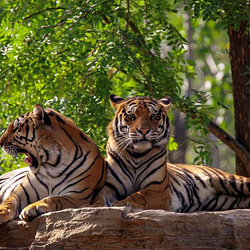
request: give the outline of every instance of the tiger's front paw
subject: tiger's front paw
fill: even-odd
[[[136,203],[132,202],[128,201],[130,202],[123,200],[119,201],[117,201],[113,202],[111,206],[114,207],[125,207],[123,206],[133,208],[138,208],[138,205]]]
[[[43,203],[36,202],[36,203],[31,204],[23,209],[20,214],[19,216],[22,220],[29,221],[30,221],[36,217],[47,212],[50,212],[50,210],[47,204]]]
[[[13,213],[12,209],[7,206],[0,206],[0,225],[5,222],[7,222],[13,219],[14,215],[13,217]]]

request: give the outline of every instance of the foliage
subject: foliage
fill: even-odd
[[[203,1],[203,0],[199,1],[195,0],[189,0],[185,2],[185,10],[190,12],[195,18],[202,17],[203,21],[212,20],[222,24],[224,28],[230,27],[238,31],[241,22],[250,23],[250,8],[249,1],[243,0],[236,0],[232,1],[224,0],[216,1],[218,0],[207,0]]]
[[[186,40],[171,22],[169,16],[177,14],[174,3],[166,0],[128,0],[124,1],[110,0],[103,1],[93,0],[82,1],[68,0],[47,0],[43,1],[25,0],[16,1],[12,0],[6,1],[2,4],[0,35],[0,77],[1,81],[0,92],[0,132],[3,132],[9,122],[19,115],[31,110],[34,104],[39,103],[46,107],[50,107],[55,109],[74,120],[80,128],[91,136],[104,154],[106,141],[106,127],[113,114],[108,101],[109,94],[113,92],[124,97],[128,95],[149,95],[158,98],[165,96],[172,96],[176,108],[188,111],[188,118],[195,134],[200,138],[197,148],[204,143],[204,139],[208,135],[207,124],[213,117],[213,112],[207,104],[206,94],[195,90],[191,97],[183,96],[181,92],[184,78],[194,77],[194,62],[185,59],[185,48]],[[1,166],[2,171],[7,171],[10,163],[8,159],[4,159]],[[175,149],[177,145],[173,144],[170,148]],[[197,115],[192,116],[190,110]]]
[[[211,21],[205,21],[200,18],[190,18],[190,12],[183,11],[183,5],[179,5],[177,14],[172,15],[173,24],[177,27],[181,34],[186,35],[189,45],[189,52],[186,56],[194,61],[194,70],[196,74],[195,78],[184,82],[184,92],[190,92],[192,96],[196,91],[201,92],[209,105],[214,115],[214,120],[219,126],[230,134],[234,134],[233,99],[231,83],[231,71],[230,62],[228,57],[229,41],[227,30],[223,29],[222,25],[217,22]],[[203,145],[199,139],[199,135],[194,137],[196,127],[192,125],[192,119],[187,122],[189,128],[188,133],[189,148],[186,157],[187,162],[192,163],[194,158],[196,164],[205,163],[211,165],[211,152],[212,150],[214,160],[213,165],[228,172],[235,172],[234,154],[222,143],[214,137],[206,135],[206,139],[202,138]],[[206,157],[202,157],[203,154],[198,153],[198,158],[194,152],[198,152],[195,147],[198,147],[205,152]]]

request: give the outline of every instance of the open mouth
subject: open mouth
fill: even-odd
[[[16,146],[10,145],[4,145],[3,150],[8,154],[12,156],[19,154],[25,154],[26,156],[24,160],[24,162],[30,166],[30,167],[37,168],[38,166],[38,162],[36,157],[35,156],[24,149],[20,149]]]
[[[34,167],[34,168],[38,167],[38,162],[36,158],[30,153],[26,151],[19,151],[19,153],[23,153],[27,156],[24,158],[24,162],[30,166],[30,167]]]

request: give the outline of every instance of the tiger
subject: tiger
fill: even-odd
[[[21,167],[23,168],[13,170],[4,174],[0,176],[0,202],[1,204],[3,200],[2,197],[7,197],[9,196],[11,192],[13,192],[16,187],[21,183],[23,179],[26,175],[29,169],[29,167]]]
[[[2,176],[0,183],[1,188],[0,221],[1,224],[18,217],[26,221],[29,221],[38,216],[44,213],[70,208],[77,208],[84,205],[88,206],[91,202],[92,198],[97,191],[101,189],[105,182],[106,176],[106,163],[98,148],[92,140],[78,128],[72,120],[49,108],[43,109],[43,106],[36,104],[32,111],[20,116],[11,123],[4,134],[0,137],[0,145],[8,155],[25,154],[24,162],[29,165],[26,168],[13,171]]]
[[[92,203],[93,206],[127,206],[137,209],[161,209],[174,212],[216,211],[240,208],[249,208],[250,202],[250,178],[226,173],[218,169],[205,166],[178,164],[172,164],[167,162],[167,144],[169,140],[171,129],[168,113],[172,105],[171,98],[164,98],[159,100],[149,97],[143,97],[137,96],[124,99],[113,94],[110,97],[110,103],[116,111],[114,118],[109,125],[107,129],[108,137],[107,148],[107,175],[105,185],[98,193]]]
[[[136,96],[124,99],[111,93],[110,98],[110,102],[112,106],[116,111],[114,118],[107,127],[108,140],[106,148],[107,175],[105,185],[92,202],[92,206],[123,206],[128,204],[134,208],[141,208],[145,209],[156,208],[169,210],[169,178],[166,166],[167,156],[166,146],[169,140],[170,134],[170,123],[168,115],[168,109],[172,106],[171,98],[164,98],[157,100],[153,98]]]

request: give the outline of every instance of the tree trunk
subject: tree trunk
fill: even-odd
[[[233,90],[234,103],[235,125],[235,136],[237,141],[242,145],[250,152],[250,85],[246,85],[250,82],[250,74],[249,70],[250,64],[250,36],[248,31],[247,31],[249,24],[245,22],[241,22],[239,30],[234,30],[231,28],[229,28],[230,50],[229,52],[231,64],[232,77],[233,83],[232,82]],[[236,155],[236,173],[245,176],[249,176],[245,167],[240,159]],[[245,74],[248,70],[249,74]]]

